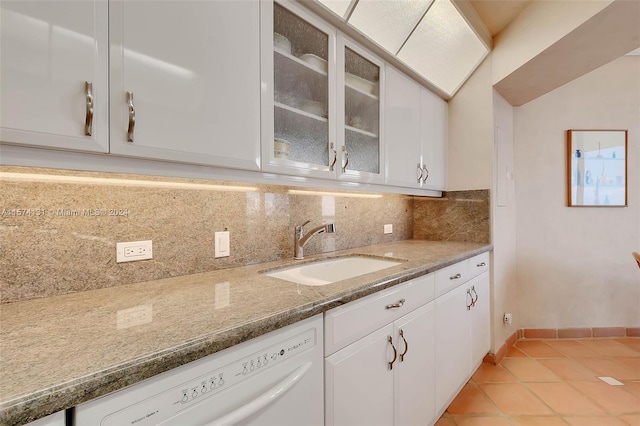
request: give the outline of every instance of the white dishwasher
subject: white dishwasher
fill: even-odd
[[[323,376],[323,328],[322,314],[311,318],[245,342],[217,353],[145,380],[139,383],[77,406],[75,412],[75,426],[160,426],[206,426],[238,425],[281,426],[324,425]]]

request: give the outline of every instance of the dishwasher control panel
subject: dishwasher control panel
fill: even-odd
[[[202,401],[211,396],[253,377],[264,371],[314,347],[317,343],[317,330],[312,328],[283,341],[254,352],[250,355],[214,369],[208,373],[197,377],[171,389],[153,396],[105,417],[100,426],[122,426],[126,425],[145,426],[152,426],[169,419],[198,401]],[[212,358],[219,354],[213,354]]]

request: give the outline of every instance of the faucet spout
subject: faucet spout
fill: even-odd
[[[315,228],[310,231],[305,235],[303,227],[311,221],[307,221],[302,225],[296,226],[294,236],[294,259],[299,260],[304,259],[303,251],[304,247],[310,239],[316,235],[323,233],[335,233],[335,224],[331,223],[322,225]]]

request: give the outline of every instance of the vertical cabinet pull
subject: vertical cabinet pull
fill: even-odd
[[[85,124],[85,128],[84,132],[86,136],[92,136],[92,126],[94,111],[94,104],[92,87],[92,83],[88,81],[85,81],[85,89],[86,105]]]
[[[334,143],[330,143],[330,150],[332,151],[333,155],[333,159],[329,166],[329,170],[332,171],[334,171],[334,167],[336,163],[337,159],[337,152],[334,146]]]
[[[129,142],[134,142],[135,118],[135,107],[133,101],[133,92],[127,92],[128,115],[129,117],[128,121],[127,140]]]
[[[391,346],[393,350],[393,359],[389,362],[388,363],[388,369],[391,370],[392,370],[394,362],[396,361],[397,357],[397,351],[392,341],[392,336],[388,336],[388,342]]]
[[[421,183],[422,178],[423,174],[423,170],[420,163],[419,164],[418,162],[417,167],[419,174],[417,178],[417,182],[418,184]]]
[[[467,294],[466,301],[471,300],[471,303],[466,303],[467,309],[469,311],[473,305],[473,297],[471,294],[471,290],[469,289],[467,289]]]
[[[429,171],[425,164],[422,168],[424,173],[423,176],[423,183],[427,183],[426,182],[429,176]]]
[[[477,291],[476,291],[474,286],[472,286],[470,292],[474,294],[471,294],[472,298],[472,306],[476,306],[475,305],[478,300],[478,295]],[[475,293],[475,298],[473,298],[473,296]]]
[[[342,171],[343,173],[346,172],[346,169],[349,163],[349,155],[346,149],[346,146],[342,146],[343,158],[344,156],[345,160],[343,167],[342,165]]]
[[[404,333],[402,329],[400,329],[399,334],[402,339],[404,343],[405,349],[403,353],[401,354],[400,355],[400,362],[403,362],[404,360],[404,356],[407,354],[408,350],[408,343],[404,336]]]

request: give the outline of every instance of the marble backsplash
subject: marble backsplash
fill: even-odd
[[[450,241],[463,242],[490,243],[490,198],[489,190],[472,190],[468,191],[448,191],[444,193],[442,198],[415,197],[414,204],[414,227],[413,238],[423,240]]]
[[[212,181],[1,166],[0,175],[0,303],[36,298],[215,270],[282,259],[293,256],[293,228],[307,220],[312,221],[307,228],[330,222],[336,223],[336,233],[316,236],[305,248],[305,255],[410,239],[414,236],[414,197],[394,194],[369,194],[342,192],[325,193],[293,187],[229,183]],[[116,242],[153,240],[153,260],[116,264]],[[214,259],[214,231],[230,230],[231,248],[229,257]],[[393,234],[383,234],[383,224],[393,224]]]

